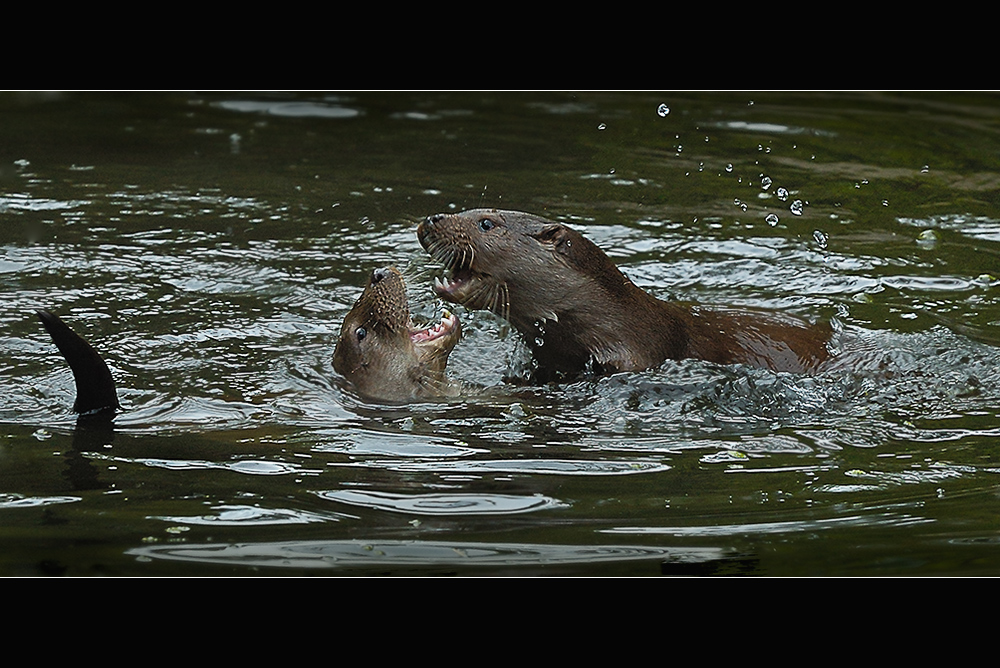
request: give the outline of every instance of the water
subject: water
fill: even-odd
[[[1000,215],[1000,105],[996,96],[957,94],[611,94],[529,93],[179,94],[6,94],[0,97],[0,379],[0,573],[7,575],[298,575],[302,574],[623,575],[994,575],[1000,573]],[[455,401],[388,407],[363,402],[340,385],[329,363],[340,324],[373,267],[394,263],[405,271],[417,315],[433,319],[440,308],[429,288],[437,269],[415,241],[415,223],[428,214],[482,206],[524,209],[569,223],[600,244],[635,282],[664,299],[771,308],[836,324],[837,365],[812,377],[681,361],[650,371],[534,388],[506,383],[529,363],[516,335],[492,315],[458,310],[466,335],[452,355],[451,375],[486,388]],[[113,432],[74,431],[72,376],[32,313],[52,309],[102,351],[115,375],[124,407]]]

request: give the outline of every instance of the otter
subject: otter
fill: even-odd
[[[451,272],[448,278],[435,280],[434,291],[445,300],[473,309],[489,310],[510,322],[524,336],[537,364],[536,380],[543,382],[590,370],[598,374],[646,370],[670,359],[695,358],[718,364],[745,364],[777,371],[811,372],[829,357],[828,343],[832,329],[827,325],[813,325],[780,313],[734,309],[717,309],[658,300],[632,283],[598,246],[570,227],[524,212],[479,208],[453,214],[436,214],[419,223],[416,235],[424,249]]]
[[[445,310],[440,323],[424,328],[417,328],[412,324],[404,279],[395,267],[385,267],[373,270],[363,292],[345,318],[333,357],[333,368],[348,381],[356,392],[364,398],[380,402],[403,403],[414,400],[436,398],[457,394],[459,387],[446,377],[446,367],[449,355],[460,338],[461,326],[457,317]]]
[[[108,423],[113,419],[120,407],[115,384],[107,363],[91,345],[67,326],[59,317],[47,311],[39,311],[35,314],[40,320],[73,372],[77,393],[72,411],[79,414],[78,423]]]

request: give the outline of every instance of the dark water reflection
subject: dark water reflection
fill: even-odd
[[[786,94],[183,94],[0,95],[0,316],[4,350],[0,404],[0,572],[7,574],[726,574],[997,574],[1000,377],[1000,104],[988,95]],[[571,223],[606,249],[633,280],[660,297],[725,305],[767,307],[837,323],[837,364],[812,377],[683,361],[650,371],[541,387],[508,385],[529,360],[517,337],[491,315],[459,311],[466,336],[452,356],[452,375],[483,387],[460,400],[391,407],[368,404],[344,389],[329,366],[338,327],[373,267],[394,263],[406,272],[419,316],[432,318],[439,307],[428,287],[437,270],[417,245],[413,224],[427,214],[477,206],[517,207]],[[32,314],[41,307],[57,313],[105,353],[125,404],[114,432],[74,431],[72,376]]]

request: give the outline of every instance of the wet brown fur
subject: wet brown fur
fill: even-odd
[[[438,214],[419,224],[417,236],[425,249],[452,271],[452,279],[434,286],[440,296],[470,308],[490,310],[508,320],[526,339],[538,363],[541,380],[555,373],[575,373],[591,367],[598,374],[654,368],[667,359],[697,358],[720,364],[743,363],[779,371],[811,372],[828,357],[829,325],[811,325],[791,316],[764,311],[707,308],[660,301],[634,285],[597,246],[570,227],[523,212],[479,209],[455,214]]]
[[[460,325],[456,317],[452,328],[442,336],[431,340],[419,342],[412,337],[417,330],[412,324],[404,281],[399,271],[392,267],[374,269],[362,294],[344,320],[333,358],[334,369],[347,379],[358,394],[367,399],[383,402],[401,403],[413,400],[439,397],[452,394],[453,384],[447,379],[445,371],[449,355],[460,337]]]

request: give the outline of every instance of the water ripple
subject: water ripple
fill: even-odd
[[[17,494],[0,494],[0,509],[39,507],[52,505],[78,502],[82,500],[80,497],[64,496],[38,497],[27,497]]]
[[[427,515],[505,515],[568,507],[566,503],[538,494],[529,496],[467,493],[453,494],[444,493],[415,495],[368,491],[343,490],[317,493],[322,498],[347,504],[401,513]]]
[[[628,461],[551,460],[489,460],[442,462],[415,462],[414,461],[375,461],[349,464],[345,466],[359,466],[412,472],[423,471],[442,473],[462,473],[479,474],[483,473],[581,475],[625,475],[641,473],[654,473],[670,470],[670,466],[660,462],[636,460]]]
[[[667,548],[642,546],[587,545],[380,540],[261,542],[258,543],[147,546],[130,550],[126,553],[141,559],[155,559],[235,566],[324,569],[357,567],[414,566],[516,566],[607,563],[649,560],[679,564],[704,564],[732,559],[732,551],[715,548]]]
[[[253,525],[258,526],[314,523],[340,519],[344,516],[326,515],[289,509],[271,509],[242,505],[223,505],[212,508],[214,514],[209,514],[197,516],[153,516],[149,518],[186,525],[235,526]]]

